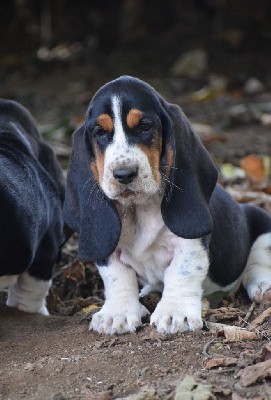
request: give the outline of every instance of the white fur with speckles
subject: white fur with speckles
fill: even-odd
[[[158,332],[169,333],[198,329],[202,328],[201,311],[202,285],[207,273],[209,263],[207,253],[199,239],[182,239],[173,234],[165,225],[162,219],[160,209],[161,198],[155,196],[142,205],[138,204],[133,207],[124,208],[120,205],[116,205],[122,218],[122,232],[118,247],[110,258],[107,266],[98,267],[104,283],[106,302],[100,311],[94,315],[90,328],[98,332],[107,334],[131,332],[141,324],[141,319],[147,312],[139,302],[138,289],[138,280],[143,286],[142,293],[158,289],[163,290],[163,296],[151,318],[151,323],[156,325]]]

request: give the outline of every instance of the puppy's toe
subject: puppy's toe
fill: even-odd
[[[110,332],[113,322],[113,318],[109,315],[105,313],[101,310],[101,311],[100,311],[96,313],[92,316],[92,320],[89,327],[90,330],[93,330],[99,333],[111,334],[110,333]]]
[[[141,325],[141,318],[148,313],[147,309],[138,302],[132,306],[125,308],[121,311],[116,312],[116,308],[113,303],[113,305],[104,304],[106,305],[98,312],[93,315],[91,323],[89,329],[97,332],[109,335],[114,334],[123,334],[129,332],[135,332],[136,328]]]
[[[188,317],[187,318],[187,323],[190,331],[194,331],[201,330],[203,326],[203,324],[201,316],[190,316]]]
[[[178,303],[166,303],[161,301],[157,306],[153,314],[152,314],[150,322],[156,326],[158,333],[172,334],[180,332],[200,330],[203,325],[200,313],[200,309],[197,307],[184,307]]]
[[[271,300],[271,281],[264,281],[257,284],[253,284],[247,289],[250,298],[257,303],[270,302]]]
[[[160,315],[159,314],[154,312],[151,317],[150,323],[155,325],[158,333],[165,334],[171,333],[172,316],[168,314]]]

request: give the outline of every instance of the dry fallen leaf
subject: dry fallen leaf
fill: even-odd
[[[259,326],[263,323],[270,317],[271,317],[271,307],[269,307],[261,314],[253,320],[250,324],[253,328],[255,328]]]
[[[271,376],[271,359],[268,360],[251,366],[246,367],[243,371],[240,372],[240,380],[242,385],[246,387],[251,385],[255,383],[260,380],[264,379]]]
[[[212,316],[212,320],[215,319],[216,321],[231,320],[236,319],[240,316],[243,316],[245,313],[239,309],[238,308],[228,307],[219,307],[221,308],[213,309],[209,309],[208,314]]]
[[[207,361],[205,367],[205,368],[212,369],[210,368],[222,367],[233,366],[237,365],[238,361],[238,359],[233,357],[217,357],[219,358],[214,358]]]
[[[244,170],[248,178],[249,178],[254,181],[261,183],[265,181],[269,174],[270,170],[270,159],[268,156],[248,155],[240,160],[240,164],[241,166]]]
[[[258,338],[257,334],[255,332],[251,332],[243,328],[241,328],[234,326],[225,326],[223,329],[218,332],[218,336],[224,336],[225,338],[225,342],[238,342],[248,340],[257,340]]]
[[[85,282],[85,267],[83,263],[77,260],[76,260],[69,264],[62,269],[63,273],[63,276],[74,281],[78,284]]]

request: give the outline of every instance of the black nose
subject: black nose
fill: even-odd
[[[138,171],[138,168],[136,167],[124,167],[122,168],[116,169],[113,171],[113,175],[116,180],[120,183],[123,184],[127,184],[132,182],[137,175]]]

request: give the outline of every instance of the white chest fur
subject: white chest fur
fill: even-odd
[[[170,232],[163,222],[160,210],[160,199],[152,199],[149,203],[123,209],[119,205],[119,210],[122,221],[122,231],[118,247],[120,254],[120,259],[123,263],[132,267],[137,273],[142,284],[147,284],[152,287],[156,287],[163,283],[164,272],[171,262],[174,255],[175,249],[179,246],[182,239]]]
[[[156,325],[158,332],[165,333],[173,333],[179,331],[200,329],[202,325],[201,310],[202,283],[207,274],[209,262],[207,252],[199,239],[185,239],[177,237],[166,227],[162,219],[159,199],[155,198],[147,203],[121,209],[121,205],[117,205],[122,222],[122,230],[117,249],[110,257],[106,266],[97,266],[104,282],[106,302],[101,310],[93,316],[91,328],[99,332],[112,333],[123,333],[128,331],[133,332],[140,323],[142,317],[148,312],[140,303],[138,297],[138,280],[143,286],[140,295],[144,297],[149,291],[158,290],[163,292],[162,297],[151,317],[150,322]]]

